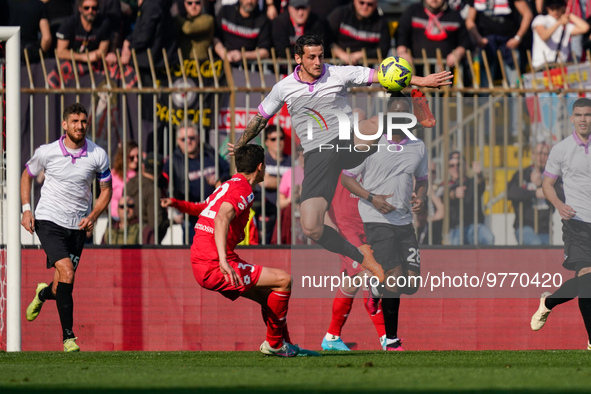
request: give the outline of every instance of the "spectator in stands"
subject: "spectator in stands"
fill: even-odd
[[[98,14],[98,0],[77,0],[78,13],[67,18],[62,24],[58,30],[57,35],[57,57],[63,60],[73,60],[85,63],[89,60],[92,62],[100,61],[108,53],[111,36],[111,32],[109,21]],[[110,63],[116,63],[116,58],[114,54],[108,58]],[[72,49],[73,54],[69,53]]]
[[[403,14],[396,32],[397,36],[397,55],[404,58],[413,64],[413,58],[422,59],[422,48],[426,50],[427,58],[436,59],[436,50],[440,49],[448,67],[452,68],[461,63],[466,51],[470,46],[470,41],[464,22],[459,12],[449,7],[446,0],[423,0],[423,2],[410,5]],[[416,72],[422,74],[420,70]]]
[[[52,42],[52,38],[48,16],[47,5],[39,0],[0,0],[0,26],[20,26],[20,33],[21,47],[23,51],[26,49],[31,62],[37,62],[40,60],[39,49],[47,53],[51,47]],[[22,59],[24,62],[24,54]]]
[[[516,239],[519,244],[532,245],[548,245],[552,214],[554,210],[552,206],[546,199],[542,190],[543,174],[550,151],[550,145],[544,141],[536,145],[533,151],[532,158],[533,162],[531,166],[523,170],[521,183],[519,171],[515,173],[508,185],[508,197],[512,202],[515,213],[515,219],[514,226]],[[560,177],[554,187],[560,200],[564,202],[564,193]],[[523,228],[520,222],[521,212],[523,212]]]
[[[160,179],[162,171],[162,159],[159,155],[155,157],[153,153],[148,153],[142,163],[142,169],[141,176],[137,176],[129,180],[127,184],[127,188],[128,194],[134,201],[137,205],[141,201],[142,208],[139,213],[142,219],[142,236],[143,244],[160,244],[165,235],[168,228],[169,224],[165,209],[161,207],[159,202],[164,196],[164,191],[161,185]],[[142,187],[142,195],[139,197],[139,184],[140,180]],[[156,240],[156,226],[158,229],[158,237]],[[157,178],[154,177],[154,169],[156,169]]]
[[[164,170],[164,175],[168,180],[173,189],[172,197],[178,200],[184,200],[192,202],[204,201],[215,189],[216,175],[216,154],[219,166],[217,176],[221,177],[229,175],[230,170],[229,165],[208,143],[203,145],[203,169],[201,165],[199,134],[194,126],[190,125],[186,127],[180,126],[176,131],[177,144],[172,157],[166,164]],[[187,241],[191,244],[194,234],[194,227],[198,219],[198,216],[189,216],[189,231]],[[185,185],[188,179],[188,196],[185,196]],[[188,159],[188,170],[185,166],[185,153]]]
[[[111,229],[108,228],[103,237],[102,244],[121,245],[136,245],[140,243],[140,238],[141,234],[139,226],[139,220],[136,214],[136,208],[134,200],[128,196],[119,198],[117,202],[118,217],[122,218],[121,221],[115,222]],[[124,227],[125,220],[123,220],[126,216],[127,227]]]
[[[52,36],[52,45],[51,50],[53,51],[56,47],[57,43],[57,39],[56,34],[58,30],[64,21],[71,16],[75,14],[76,6],[75,4],[76,0],[48,0],[44,1],[48,8],[48,16],[50,25],[50,29]]]
[[[99,14],[108,21],[111,33],[110,52],[115,52],[116,49],[120,47],[123,39],[122,36],[122,25],[123,21],[122,4],[119,0],[99,0]]]
[[[155,68],[164,68],[163,48],[165,49],[170,63],[176,62],[176,34],[175,29],[171,28],[174,24],[170,11],[172,3],[171,0],[138,0],[139,7],[138,16],[134,29],[130,36],[124,41],[121,53],[121,60],[123,64],[129,64],[131,57],[131,50],[135,49],[138,61],[138,67],[146,72],[140,72],[142,77],[147,78],[143,81],[145,86],[151,86],[150,67],[147,51],[150,48]]]
[[[273,44],[277,57],[282,58],[286,58],[286,49],[289,49],[292,57],[294,53],[294,46],[297,39],[304,34],[314,34],[322,38],[325,36],[324,24],[317,15],[310,12],[310,4],[309,0],[289,0],[288,12],[280,14],[272,23],[272,32]]]
[[[511,50],[517,50],[524,36],[529,30],[533,15],[526,0],[473,0],[470,7],[466,21],[466,27],[473,40],[486,54],[493,80],[500,79],[501,73],[497,50],[501,51],[503,61],[506,66],[507,78],[511,86],[516,85],[517,75]],[[480,66],[480,86],[488,86],[485,67]]]
[[[266,149],[265,154],[265,161],[266,169],[264,181],[265,191],[265,207],[266,219],[265,223],[266,237],[266,242],[268,245],[271,241],[277,217],[277,209],[278,191],[280,179],[287,171],[291,169],[291,156],[284,154],[285,142],[285,137],[283,131],[279,129],[274,125],[268,125],[264,131],[265,139],[264,144]]]
[[[312,1],[310,5],[312,13],[323,17],[330,14],[333,11],[339,7],[351,4],[351,0],[325,0],[321,1]]]
[[[485,188],[484,178],[481,170],[480,163],[476,161],[472,163],[472,171],[475,177],[466,177],[465,164],[458,151],[451,153],[448,162],[450,178],[449,185],[449,192],[450,244],[453,245],[460,245],[460,200],[463,200],[463,244],[474,245],[474,235],[477,231],[477,245],[490,245],[494,244],[494,237],[491,231],[484,223],[484,216],[482,208],[482,198]],[[460,186],[460,166],[463,166],[463,179],[462,186]],[[475,220],[474,216],[475,204],[477,211],[477,226],[474,225]],[[475,186],[477,189],[476,201],[474,194]]]
[[[123,146],[120,144],[116,152],[112,170],[112,178],[113,194],[111,200],[111,216],[115,221],[119,221],[120,219],[118,212],[119,199],[123,196],[124,186],[129,180],[137,175],[139,158],[138,157],[139,154],[138,145],[135,141],[127,141],[125,152],[125,156],[124,153]],[[124,160],[126,160],[126,174],[124,174],[123,169]]]
[[[209,59],[208,50],[212,43],[214,30],[214,16],[202,13],[202,9],[201,0],[184,0],[180,15],[176,16],[175,20],[178,30],[177,40],[182,53],[183,59],[194,59],[195,53],[199,60]]]
[[[336,9],[327,17],[328,26],[331,35],[332,49],[337,58],[348,64],[361,64],[364,48],[368,58],[377,58],[379,48],[382,57],[386,57],[390,48],[391,36],[386,18],[380,15],[377,10],[378,0],[353,0],[352,4],[343,6]],[[350,48],[350,55],[346,52]]]
[[[304,161],[303,148],[299,144],[296,148],[296,156],[294,169],[291,168],[286,171],[281,179],[279,186],[279,205],[281,212],[280,229],[281,227],[281,244],[292,244],[292,227],[294,227],[296,232],[295,239],[295,244],[305,244],[307,240],[304,234],[299,220],[301,188],[304,175]],[[276,229],[273,233],[272,244],[276,244],[277,235]],[[296,221],[295,226],[292,226],[292,204],[294,207],[293,211]],[[292,181],[294,186],[292,189]]]
[[[437,181],[437,173],[435,163],[430,162],[430,173],[428,190],[427,194],[428,200],[427,199],[428,208],[415,215],[415,219],[417,231],[417,238],[420,245],[428,245],[426,244],[438,245],[442,245],[442,238],[443,222],[445,215],[445,207],[442,198],[443,188],[436,187]],[[431,237],[429,234],[431,231]]]
[[[270,57],[271,37],[271,31],[270,22],[266,15],[258,9],[256,0],[239,0],[239,4],[226,6],[222,7],[217,17],[216,24],[216,31],[214,39],[214,47],[216,54],[222,58],[227,55],[228,60],[234,65],[238,66],[242,65],[242,60],[243,56],[241,49],[245,49],[244,58],[247,60],[257,60],[257,55],[264,59]]]
[[[579,17],[571,13],[566,13],[566,0],[545,0],[545,5],[548,15],[537,15],[532,22],[533,37],[532,58],[532,66],[535,68],[543,67],[546,63],[567,62],[570,58],[570,41],[571,37],[587,33],[589,29],[589,24]]]

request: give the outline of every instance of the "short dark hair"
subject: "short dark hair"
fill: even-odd
[[[259,145],[252,144],[248,144],[240,147],[235,151],[235,161],[237,172],[248,174],[255,172],[259,164],[263,163],[265,159],[265,153],[263,148]]]
[[[407,103],[409,109],[408,111],[409,113],[413,113],[413,108],[412,99],[400,91],[396,92],[391,91],[387,93],[389,94],[388,102],[388,109],[392,106],[393,102],[398,101],[403,101]]]
[[[265,139],[268,139],[270,134],[277,132],[280,136],[284,137],[285,134],[284,133],[282,129],[280,129],[275,125],[270,125],[265,128]]]
[[[585,98],[579,98],[579,99],[575,101],[572,108],[580,107],[591,107],[591,99]]]
[[[294,53],[299,56],[304,56],[304,46],[323,46],[323,42],[317,35],[311,34],[305,34],[298,38],[294,46]]]
[[[73,114],[83,114],[87,116],[88,118],[88,114],[85,107],[82,104],[78,103],[74,103],[69,105],[64,109],[63,116],[63,121],[67,121],[70,115]]]

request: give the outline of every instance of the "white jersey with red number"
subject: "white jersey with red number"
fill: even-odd
[[[215,261],[219,260],[214,234],[215,225],[214,220],[223,202],[231,203],[236,213],[235,217],[230,223],[227,239],[227,258],[229,260],[238,257],[233,248],[244,239],[244,229],[249,219],[249,214],[254,198],[254,194],[251,185],[244,176],[240,174],[236,174],[233,178],[219,186],[206,200],[207,206],[201,213],[195,227],[195,235],[191,251],[191,259],[196,260]]]

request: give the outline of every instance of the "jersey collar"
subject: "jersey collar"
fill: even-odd
[[[87,154],[87,142],[85,138],[85,141],[84,146],[75,154],[70,153],[65,146],[64,141],[66,136],[65,134],[60,137],[59,141],[59,145],[62,152],[64,156],[70,156],[72,160],[72,164],[75,164],[76,160],[77,159]]]
[[[299,70],[301,69],[301,65],[297,65],[293,73],[294,77],[298,82],[307,84],[308,86],[309,91],[311,92],[314,90],[314,86],[324,75],[326,71],[326,64],[323,64],[323,68],[321,74],[317,79],[312,82],[306,82],[301,80],[298,74]]]
[[[585,153],[588,154],[589,154],[589,142],[586,144],[583,143],[576,132],[575,130],[573,133],[573,137],[575,141],[576,144],[580,146],[585,148]]]

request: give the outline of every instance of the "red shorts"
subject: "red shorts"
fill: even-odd
[[[366,243],[366,239],[365,234],[362,226],[361,229],[352,226],[350,227],[345,227],[341,229],[341,233],[345,239],[355,246],[355,247],[359,247]],[[361,266],[361,262],[354,262],[350,257],[341,256],[341,261],[342,265],[341,272],[345,272],[348,276],[352,277],[365,270],[365,268]]]
[[[202,260],[192,260],[192,266],[194,275],[196,280],[203,288],[217,292],[233,301],[240,297],[243,293],[255,286],[258,281],[262,271],[262,266],[248,263],[237,257],[227,261],[229,265],[235,270],[242,280],[244,285],[233,286],[230,282],[226,282],[222,273],[219,267],[219,261],[211,260],[204,261]]]

